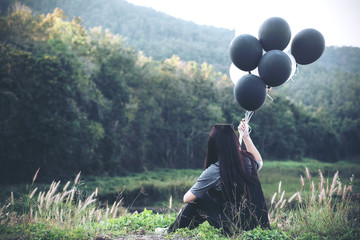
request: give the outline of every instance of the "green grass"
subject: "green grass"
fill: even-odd
[[[360,192],[360,163],[348,162],[342,161],[335,163],[326,163],[311,159],[305,159],[302,161],[268,161],[264,163],[263,169],[259,172],[260,178],[264,193],[267,198],[271,197],[273,193],[278,190],[278,185],[281,180],[283,189],[286,189],[285,196],[288,197],[297,191],[301,189],[300,175],[302,175],[305,180],[305,184],[309,185],[313,181],[319,181],[319,175],[318,170],[320,169],[325,179],[329,179],[331,181],[336,171],[339,171],[343,184],[349,184],[350,179],[354,173],[353,188],[353,192]],[[306,178],[305,168],[306,166],[309,170],[311,178],[310,180]]]
[[[197,177],[201,174],[202,169],[195,170],[191,169],[160,169],[158,170],[135,174],[124,177],[92,177],[86,178],[87,188],[91,191],[99,186],[99,199],[113,201],[121,191],[126,205],[145,207],[154,207],[159,208],[164,207],[168,207],[170,195],[173,200],[173,206],[180,208],[183,194],[195,183]],[[285,197],[289,197],[301,188],[300,181],[301,174],[307,182],[306,184],[310,184],[305,175],[305,167],[308,168],[312,177],[311,181],[319,179],[318,169],[321,169],[323,176],[331,181],[334,174],[337,170],[342,178],[341,180],[344,184],[348,184],[350,177],[354,174],[353,190],[360,193],[360,164],[352,162],[341,161],[336,163],[326,163],[311,159],[305,159],[302,161],[265,161],[262,169],[259,174],[265,196],[269,200],[278,189],[279,182],[282,181],[282,188],[286,190]]]
[[[15,194],[15,197],[2,202],[0,212],[0,239],[45,239],[49,240],[58,239],[93,239],[97,237],[104,239],[136,239],[143,235],[153,236],[156,227],[167,227],[174,221],[178,210],[167,208],[168,202],[163,203],[163,213],[156,213],[150,210],[144,210],[139,213],[131,213],[127,211],[127,207],[123,207],[124,199],[117,197],[119,191],[129,191],[138,192],[141,187],[145,189],[145,194],[149,193],[147,189],[154,189],[152,194],[164,193],[163,199],[167,199],[169,195],[178,192],[179,198],[193,183],[202,170],[177,170],[161,169],[140,174],[136,174],[123,178],[89,177],[84,181],[75,180],[70,182],[65,190],[63,185],[53,182],[49,188],[44,185],[30,184],[26,188],[27,193]],[[250,231],[242,231],[231,239],[360,239],[360,212],[359,207],[360,195],[357,190],[351,193],[348,178],[354,173],[353,189],[357,189],[359,181],[355,178],[359,172],[359,164],[342,162],[333,164],[319,162],[309,159],[299,162],[281,161],[267,162],[261,172],[261,179],[266,195],[271,195],[277,191],[273,202],[268,204],[272,229],[264,230],[257,228]],[[166,239],[230,239],[220,233],[220,229],[215,229],[206,222],[195,229],[179,229],[176,233],[165,236]],[[98,198],[110,194],[115,196],[116,202],[100,203]],[[331,188],[335,170],[339,170],[339,178],[335,179],[334,184]],[[306,179],[305,167],[309,168],[311,177]],[[305,185],[301,186],[300,173],[304,177]],[[324,176],[322,181],[317,170],[321,169]],[[300,198],[289,199],[295,192]],[[279,192],[278,181],[283,181]],[[35,187],[40,187],[38,190],[34,191]],[[182,187],[172,188],[179,185]]]
[[[123,202],[126,207],[132,206],[133,209],[148,207],[149,208],[168,208],[170,196],[172,196],[172,206],[179,209],[182,205],[182,196],[195,182],[197,178],[201,173],[203,169],[157,169],[159,170],[133,174],[123,177],[114,177],[104,176],[100,177],[82,176],[87,184],[79,187],[84,193],[89,195],[98,187],[98,199],[105,204],[107,202],[112,202],[123,197]],[[321,169],[323,174],[330,182],[335,172],[338,171],[344,184],[348,184],[350,177],[354,174],[354,179],[353,188],[354,192],[360,192],[360,164],[354,161],[350,162],[342,161],[335,163],[326,163],[311,159],[304,159],[301,161],[265,161],[263,169],[259,173],[260,178],[264,193],[268,203],[275,191],[278,191],[278,187],[280,180],[283,189],[286,189],[285,196],[287,198],[300,189],[300,174],[304,177],[307,185],[311,184],[311,181],[319,179],[318,169]],[[28,192],[29,186],[17,184],[2,187],[0,190],[0,201],[3,201],[9,197],[12,190],[16,197],[25,196]],[[309,169],[312,178],[309,182],[305,175],[305,166]],[[47,187],[46,184],[34,184],[38,187],[43,190]]]

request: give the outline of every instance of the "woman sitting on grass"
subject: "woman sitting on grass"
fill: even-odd
[[[173,232],[177,229],[187,227],[192,229],[207,220],[213,227],[220,228],[225,234],[230,235],[245,230],[250,230],[259,225],[264,228],[269,227],[269,223],[267,209],[263,193],[257,172],[262,168],[262,159],[260,154],[250,138],[247,123],[243,120],[238,127],[238,131],[244,131],[243,139],[247,151],[242,150],[235,131],[232,125],[214,125],[210,133],[208,141],[207,154],[204,165],[205,169],[196,182],[184,196],[183,201],[188,204],[182,210],[172,225],[168,228],[156,229],[157,233],[166,232]]]

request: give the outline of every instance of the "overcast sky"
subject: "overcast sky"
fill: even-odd
[[[324,35],[325,41],[327,46],[353,46],[360,47],[360,0],[259,0],[129,0],[127,1],[137,5],[147,6],[181,19],[193,21],[198,24],[215,26],[235,30],[237,34],[247,33],[258,37],[258,31],[262,23],[267,19],[271,17],[281,17],[289,23],[292,34],[292,38],[301,30],[307,28],[313,28],[318,30]]]

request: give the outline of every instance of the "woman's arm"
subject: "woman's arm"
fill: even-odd
[[[184,204],[185,203],[187,203],[195,201],[197,198],[189,189],[188,191],[183,197]]]
[[[263,165],[263,161],[261,155],[251,139],[248,131],[249,128],[247,124],[244,119],[243,119],[238,128],[239,131],[244,131],[243,138],[244,143],[247,151],[251,153],[254,157],[254,158],[260,162],[259,170],[261,169]]]

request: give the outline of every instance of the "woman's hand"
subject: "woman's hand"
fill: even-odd
[[[262,158],[259,152],[252,141],[249,135],[249,130],[250,128],[245,119],[242,119],[242,120],[238,127],[239,133],[242,131],[243,131],[243,138],[246,148],[246,150],[252,154],[254,156],[255,160],[259,161],[260,165],[258,170],[260,170],[262,168],[263,162]]]
[[[242,120],[238,127],[239,134],[241,134],[242,131],[243,133],[243,138],[245,137],[249,137],[249,126],[245,120],[246,119],[242,119]]]

